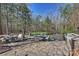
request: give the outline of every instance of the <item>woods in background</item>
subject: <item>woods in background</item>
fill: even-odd
[[[58,8],[59,14],[56,15],[58,16],[54,16],[54,14],[50,16],[49,14],[46,16],[45,17],[41,15],[33,15],[31,11],[27,6],[29,4],[26,4],[22,3],[24,4],[17,3],[19,4],[15,3],[17,4],[13,3],[8,3],[10,4],[6,3],[2,4],[1,2],[0,7],[0,34],[5,34],[18,33],[22,33],[24,34],[34,32],[48,32],[49,34],[58,33],[64,33],[75,32],[77,28],[78,30],[79,26],[79,4],[67,4],[64,6]],[[33,17],[34,16],[36,17]]]

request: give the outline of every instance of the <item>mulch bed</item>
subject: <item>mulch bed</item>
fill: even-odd
[[[72,51],[70,53],[71,56],[79,56],[79,48],[77,48]]]

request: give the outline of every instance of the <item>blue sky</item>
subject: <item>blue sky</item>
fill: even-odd
[[[28,7],[32,12],[33,14],[40,15],[46,15],[50,13],[54,15],[59,13],[58,9],[60,6],[64,6],[66,4],[60,3],[30,3],[29,5],[28,3]]]

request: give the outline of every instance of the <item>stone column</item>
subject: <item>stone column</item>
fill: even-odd
[[[74,52],[73,54],[74,48],[74,42],[76,42],[72,39],[68,40],[67,39],[67,44],[69,51],[69,55],[72,56],[73,56]]]

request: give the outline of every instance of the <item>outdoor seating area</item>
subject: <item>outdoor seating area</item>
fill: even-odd
[[[73,4],[69,3],[68,4],[66,3],[57,3],[59,4],[55,3],[40,3],[42,4],[38,3],[0,3],[0,55],[4,56],[9,55],[15,56],[13,55],[19,56],[23,55],[24,56],[30,56],[34,55],[39,56],[70,56],[79,55],[79,52],[77,55],[76,52],[79,51],[79,4],[77,3],[78,4],[72,3]]]

